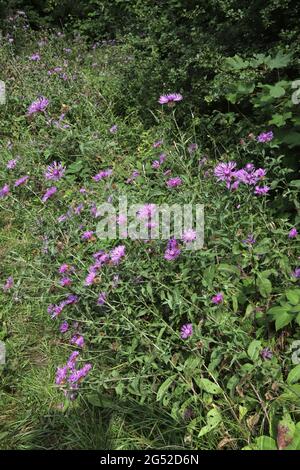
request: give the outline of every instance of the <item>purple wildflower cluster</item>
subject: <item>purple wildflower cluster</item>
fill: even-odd
[[[254,186],[254,194],[260,195],[267,194],[270,188],[267,186],[258,186],[258,183],[261,182],[266,175],[266,170],[261,168],[256,169],[252,163],[248,163],[245,167],[239,170],[236,169],[236,162],[232,161],[226,163],[220,163],[215,167],[214,171],[214,175],[216,176],[218,181],[225,181],[227,189],[236,190],[240,184],[244,184],[250,186]]]
[[[72,399],[76,398],[76,393],[78,390],[80,384],[92,368],[92,365],[89,363],[85,364],[83,367],[78,369],[76,368],[78,359],[80,355],[79,351],[73,351],[70,356],[66,364],[62,367],[58,367],[56,375],[55,383],[63,389],[65,394],[68,398]]]

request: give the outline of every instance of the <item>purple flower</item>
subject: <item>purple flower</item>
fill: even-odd
[[[111,134],[112,133],[113,134],[117,132],[118,128],[117,125],[113,125],[109,130]]]
[[[187,323],[189,324],[184,324],[181,328],[180,336],[182,339],[186,339],[193,335],[193,327],[191,323]]]
[[[182,239],[185,243],[189,243],[195,240],[196,240],[196,231],[192,229],[187,229],[183,234]]]
[[[31,104],[28,109],[28,115],[31,116],[31,115],[36,113],[45,111],[49,103],[49,101],[48,99],[44,97],[40,97],[40,98],[33,102]]]
[[[72,280],[68,277],[65,277],[60,280],[60,284],[62,287],[69,286],[72,284]]]
[[[65,263],[63,264],[59,267],[58,272],[61,274],[66,273],[69,269],[69,265]]]
[[[265,360],[270,360],[272,358],[273,354],[273,353],[270,348],[267,347],[263,349],[260,352],[260,354],[264,361]]]
[[[145,204],[138,212],[138,218],[141,219],[147,219],[147,221],[150,217],[150,219],[154,216],[156,209],[156,204]]]
[[[188,148],[188,152],[191,154],[195,152],[198,148],[198,145],[196,143],[192,143],[190,144],[189,144]]]
[[[67,365],[63,367],[59,367],[57,368],[55,384],[60,385],[64,383],[66,379],[68,371]]]
[[[131,175],[126,181],[126,184],[129,184],[133,182],[133,180],[134,180],[140,175],[139,171],[135,170],[134,170]]]
[[[289,233],[288,237],[291,238],[296,238],[298,236],[298,232],[296,228],[292,228]]]
[[[105,292],[101,292],[99,295],[97,302],[97,305],[103,305],[105,303],[107,295]]]
[[[296,268],[294,272],[292,274],[293,277],[297,279],[299,279],[300,277],[300,267],[299,267],[297,268]]]
[[[18,159],[11,159],[13,160],[9,160],[6,166],[7,169],[14,169],[17,163]]]
[[[63,177],[65,172],[65,168],[62,164],[61,162],[57,162],[55,161],[48,166],[44,175],[46,179],[51,180],[57,181]]]
[[[160,166],[160,162],[157,160],[155,160],[153,161],[151,166],[153,167],[151,168],[158,169]]]
[[[92,231],[86,231],[82,234],[81,239],[83,240],[87,240],[91,239],[94,234],[94,232]]]
[[[71,338],[70,343],[75,345],[81,348],[84,347],[84,340],[83,336],[79,335],[75,335]]]
[[[104,170],[100,172],[94,176],[93,175],[93,180],[97,182],[103,179],[104,178],[109,177],[112,173],[112,169],[106,169],[108,170]]]
[[[33,54],[28,58],[33,61],[38,61],[40,60],[40,56],[39,53],[35,53]]]
[[[20,178],[15,181],[14,186],[17,187],[26,183],[29,178],[29,176],[25,175],[27,176],[24,176]]]
[[[267,132],[263,132],[257,136],[257,141],[261,143],[265,143],[271,141],[273,138],[273,132],[271,131]]]
[[[227,183],[227,187],[229,185],[234,176],[234,169],[236,166],[236,162],[232,161],[231,161],[227,163],[221,163],[216,166],[214,170],[214,175],[217,177],[218,181],[224,181]]]
[[[64,300],[65,305],[73,304],[77,303],[79,299],[78,300],[78,296],[74,294],[70,294],[66,299],[65,302]]]
[[[57,189],[58,188],[54,186],[52,187],[51,187],[47,190],[42,199],[42,202],[45,202],[56,193]]]
[[[97,275],[97,273],[93,271],[90,271],[85,280],[85,286],[89,286],[93,284],[95,281],[95,279]]]
[[[67,368],[72,370],[75,366],[75,364],[80,353],[77,351],[73,351],[70,356],[67,362]]]
[[[10,189],[8,184],[6,184],[1,188],[0,189],[0,198],[3,198],[8,195]]]
[[[161,139],[153,143],[153,148],[157,148],[161,146],[163,144],[163,140]]]
[[[172,106],[176,103],[175,102],[181,101],[183,98],[183,96],[181,94],[177,93],[170,93],[172,94],[162,95],[161,95],[158,101],[161,104],[169,104],[167,105]]]
[[[9,290],[13,287],[14,283],[14,280],[12,276],[10,276],[6,281],[3,287],[4,292],[5,291]]]
[[[166,183],[167,187],[171,188],[173,187],[177,187],[181,185],[182,183],[182,181],[180,177],[173,177],[175,178],[170,178]]]
[[[223,299],[223,294],[221,293],[220,293],[216,294],[216,295],[212,297],[212,303],[217,304],[218,304],[222,303],[224,298]]]
[[[168,242],[167,247],[164,254],[164,258],[169,261],[173,261],[174,260],[180,255],[181,251],[179,248],[179,246],[176,239],[170,239]]]
[[[120,263],[121,258],[125,256],[125,247],[124,245],[120,245],[111,250],[110,254],[110,258],[113,264],[116,265]]]
[[[69,325],[67,321],[65,321],[60,325],[59,330],[62,333],[68,332],[66,331],[69,329]]]
[[[242,240],[242,243],[245,244],[252,245],[256,243],[256,241],[253,235],[251,234],[249,234],[246,239]]]
[[[255,187],[254,194],[259,195],[264,195],[268,193],[270,189],[270,187],[265,185],[265,186],[260,187],[258,186]]]
[[[73,383],[80,382],[88,373],[92,367],[92,365],[91,364],[87,364],[82,368],[80,369],[75,371],[70,375],[68,379],[69,383]]]

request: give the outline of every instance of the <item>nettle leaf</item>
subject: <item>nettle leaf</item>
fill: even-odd
[[[259,291],[262,296],[266,298],[271,294],[272,290],[272,284],[270,280],[264,277],[260,276],[259,276],[257,280],[257,283]]]
[[[247,352],[248,356],[254,361],[255,361],[258,359],[260,351],[262,348],[261,341],[255,340],[253,340],[248,347]]]
[[[176,377],[176,374],[175,374],[170,377],[167,378],[160,386],[157,392],[157,395],[156,400],[159,401],[161,400],[167,391],[170,386],[174,381]]]
[[[222,393],[222,389],[220,386],[205,378],[201,378],[197,380],[196,381],[197,385],[202,389],[208,393],[213,394],[218,394]]]
[[[219,425],[222,420],[222,417],[220,413],[217,408],[214,408],[208,412],[207,417],[207,425],[203,427],[202,428],[199,433],[198,436],[199,437],[206,435],[206,434],[214,429]]]
[[[290,371],[287,378],[287,383],[290,384],[294,384],[294,383],[299,381],[300,379],[300,364],[299,364]]]

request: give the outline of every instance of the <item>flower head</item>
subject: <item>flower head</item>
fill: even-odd
[[[186,243],[191,243],[191,242],[196,240],[196,235],[197,237],[196,231],[192,229],[188,229],[183,233],[182,240]]]
[[[265,186],[260,187],[258,186],[255,187],[254,194],[259,195],[265,195],[269,192],[270,188],[270,187],[265,185]]]
[[[290,237],[288,238],[296,238],[298,236],[298,232],[296,228],[292,228],[290,231],[288,236]]]
[[[65,168],[62,164],[61,162],[57,162],[55,161],[48,166],[44,175],[46,179],[51,180],[57,181],[63,177],[65,172]]]
[[[97,304],[98,305],[103,305],[105,303],[107,295],[105,292],[101,292],[98,297]]]
[[[270,348],[267,347],[263,349],[260,352],[260,354],[264,361],[265,360],[270,360],[273,356],[273,354]]]
[[[44,97],[40,97],[40,98],[33,102],[31,104],[28,109],[28,115],[30,116],[36,113],[45,111],[49,103],[49,101],[48,99]]]
[[[14,280],[12,276],[10,276],[6,281],[3,287],[4,292],[5,291],[9,290],[13,287],[14,283]]]
[[[100,172],[94,176],[93,175],[93,180],[97,182],[103,179],[104,178],[109,177],[112,173],[112,169],[106,169],[108,170],[104,170]]]
[[[1,188],[0,189],[0,198],[3,198],[7,196],[10,190],[9,186],[10,185],[6,184]]]
[[[125,247],[124,245],[120,245],[111,250],[110,254],[110,258],[113,264],[116,265],[120,263],[121,258],[125,256]]]
[[[161,95],[158,101],[161,104],[168,104],[168,106],[172,106],[177,102],[181,101],[183,98],[183,96],[181,94],[177,93],[170,93],[172,94],[162,95]]]
[[[166,183],[167,187],[171,188],[180,186],[182,183],[182,181],[180,177],[173,177],[175,178],[170,178]]]
[[[223,302],[224,298],[223,299],[223,294],[221,293],[220,293],[216,294],[216,295],[212,297],[212,303],[217,304],[219,304]]]
[[[68,332],[66,331],[69,329],[69,325],[67,321],[65,321],[60,325],[59,330],[62,333]]]
[[[181,330],[180,335],[182,339],[186,339],[193,335],[193,326],[190,322],[189,324],[184,324],[181,328]]]
[[[14,169],[17,163],[18,159],[12,159],[10,160],[9,160],[6,166],[7,169]]]
[[[53,186],[54,187],[50,187],[46,192],[42,198],[42,202],[45,202],[57,192],[57,187]]]
[[[263,132],[257,136],[257,141],[261,143],[265,143],[270,141],[272,140],[274,136],[272,131],[267,131],[269,132]]]
[[[181,251],[178,244],[176,239],[170,239],[168,242],[167,247],[164,254],[164,258],[168,261],[172,261],[174,260],[180,255]]]
[[[20,178],[15,181],[14,186],[17,187],[26,183],[29,178],[29,176],[25,175],[27,176],[24,176]]]

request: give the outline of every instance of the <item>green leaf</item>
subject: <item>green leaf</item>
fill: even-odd
[[[276,331],[277,331],[287,325],[292,321],[293,317],[294,316],[286,312],[284,313],[283,313],[279,316],[276,317],[275,325]]]
[[[207,417],[207,425],[203,427],[202,428],[199,433],[198,436],[199,437],[203,436],[217,427],[222,420],[222,419],[221,415],[217,408],[214,408],[208,412]]]
[[[254,361],[255,361],[258,359],[260,351],[262,348],[261,342],[257,340],[253,340],[248,347],[247,352],[248,356]]]
[[[222,393],[222,389],[220,386],[205,378],[200,378],[200,379],[196,381],[197,385],[202,389],[208,393],[213,394],[218,394]]]
[[[294,384],[294,383],[299,381],[300,379],[300,364],[299,364],[290,371],[287,378],[287,383],[290,384]]]
[[[169,377],[160,385],[160,386],[157,392],[157,395],[156,400],[159,401],[161,400],[167,391],[170,386],[174,381],[176,377],[176,374]]]
[[[261,276],[259,276],[257,282],[258,288],[261,295],[266,298],[271,294],[272,290],[272,285],[270,280]]]
[[[255,440],[255,448],[258,450],[277,450],[277,446],[275,440],[268,436],[261,436]]]
[[[288,312],[288,309],[286,307],[280,306],[276,306],[274,307],[273,307],[267,311],[267,314],[270,314],[274,316],[281,315]]]
[[[292,305],[297,305],[299,302],[299,296],[296,291],[290,290],[288,291],[286,291],[285,294],[287,298]]]
[[[218,268],[219,271],[228,273],[235,274],[239,276],[240,274],[240,270],[236,266],[228,264],[223,263],[219,265]]]

